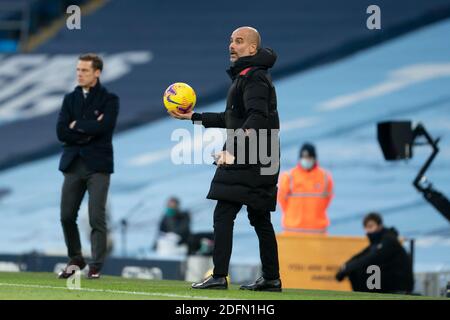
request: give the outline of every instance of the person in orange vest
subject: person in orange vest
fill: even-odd
[[[327,171],[320,167],[317,158],[315,147],[311,143],[306,143],[301,147],[298,165],[287,172],[283,173],[280,177],[279,189],[277,198],[282,210],[282,227],[285,232],[326,233],[329,221],[326,211],[329,205],[333,195],[333,181],[331,175]]]

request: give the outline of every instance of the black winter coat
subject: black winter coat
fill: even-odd
[[[180,240],[179,244],[188,243],[188,240],[191,233],[190,230],[190,216],[189,212],[179,211],[178,210],[174,216],[170,216],[164,215],[160,222],[159,231],[165,233],[170,233],[168,232],[174,233],[180,236]]]
[[[362,270],[365,272],[368,266],[372,265],[376,265],[380,267],[381,277],[381,290],[378,291],[387,293],[403,291],[412,292],[414,285],[414,280],[412,268],[412,262],[408,254],[398,239],[398,232],[393,228],[385,228],[377,235],[377,239],[369,239],[371,242],[369,246],[349,260],[345,265],[344,275],[349,275],[355,271]]]
[[[113,173],[114,169],[112,138],[118,115],[119,109],[119,99],[116,95],[109,92],[98,82],[90,91],[85,99],[81,87],[77,86],[73,92],[65,95],[57,123],[57,137],[63,144],[63,151],[60,162],[59,170],[65,172],[76,157],[79,156],[83,159],[87,167],[94,172]],[[69,126],[72,121],[76,121],[75,127],[71,130]],[[96,121],[100,114],[104,115],[102,121]]]
[[[274,155],[270,163],[264,162],[258,155],[256,163],[249,158],[249,153],[251,146],[248,138],[238,143],[238,139],[233,140],[234,148],[231,153],[235,156],[235,164],[217,167],[207,198],[217,200],[224,200],[238,202],[258,210],[269,211],[274,211],[276,206],[277,186],[279,171],[279,138],[278,134],[279,124],[276,95],[268,69],[272,68],[276,60],[276,55],[272,50],[268,49],[260,49],[256,55],[240,58],[227,71],[232,80],[231,86],[228,92],[226,110],[219,113],[193,113],[192,122],[201,121],[202,126],[232,129],[254,129],[258,134],[264,131],[268,133],[267,144],[267,156]],[[245,143],[245,162],[237,164],[238,156],[237,152],[242,143]],[[263,173],[262,168],[277,168],[270,170],[271,174]],[[256,135],[257,139],[252,141],[259,147],[260,136]],[[226,143],[224,150],[228,147]]]

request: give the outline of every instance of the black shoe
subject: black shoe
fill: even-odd
[[[219,277],[215,278],[212,276],[210,276],[201,282],[193,283],[191,287],[194,289],[228,289],[228,283],[226,277]]]
[[[100,273],[100,269],[99,269],[95,267],[90,266],[87,278],[90,279],[99,279],[101,274]]]
[[[76,266],[80,269],[78,270],[83,270],[86,266],[86,264],[83,258],[74,258],[76,259],[71,259],[63,270],[58,274],[58,278],[61,279],[67,279],[73,275],[74,275],[76,270],[72,267],[75,266]],[[70,272],[69,270],[70,268]]]
[[[262,291],[279,292],[283,291],[282,290],[282,284],[280,279],[272,280],[267,280],[262,277],[259,277],[254,283],[247,285],[241,285],[240,290]]]

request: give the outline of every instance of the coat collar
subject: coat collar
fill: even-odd
[[[275,63],[277,56],[273,50],[269,48],[263,48],[258,50],[258,51],[255,55],[242,57],[237,60],[231,64],[230,68],[226,71],[231,78],[235,79],[238,74],[243,70],[249,67],[260,67],[266,69],[272,68]]]
[[[93,87],[91,87],[88,96],[88,98],[93,96],[100,90],[102,86],[100,82],[100,79],[98,79],[96,85]],[[81,86],[78,85],[75,89],[77,91],[81,94],[83,95],[83,91]]]

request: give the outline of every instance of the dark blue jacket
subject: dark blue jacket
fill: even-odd
[[[113,173],[114,168],[112,138],[119,110],[119,97],[109,92],[98,82],[95,87],[91,88],[87,98],[84,98],[81,86],[77,86],[73,92],[65,95],[57,123],[57,137],[63,144],[63,153],[60,161],[59,170],[65,172],[76,157],[79,156],[83,159],[87,167],[92,171],[106,173]],[[71,130],[69,126],[72,121],[76,121],[75,127]],[[101,121],[96,120],[100,114],[104,115]]]

